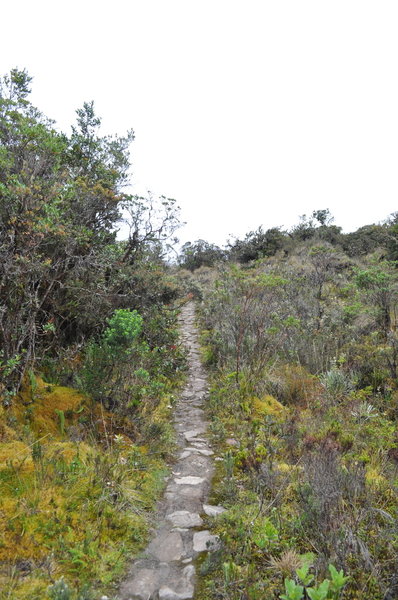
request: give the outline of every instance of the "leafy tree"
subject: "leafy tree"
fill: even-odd
[[[388,234],[386,228],[381,225],[373,225],[375,224],[362,227],[355,231],[341,236],[340,241],[341,245],[344,250],[350,257],[357,256],[364,256],[374,251],[379,248],[385,248],[388,243]]]
[[[178,210],[173,201],[162,198],[160,214],[152,198],[146,199],[128,196],[123,189],[128,181],[129,146],[135,135],[130,130],[125,137],[99,135],[100,119],[96,116],[93,103],[86,103],[77,112],[77,120],[70,137],[56,131],[53,123],[32,105],[28,99],[31,79],[25,71],[14,70],[0,80],[0,343],[3,363],[15,367],[6,377],[10,390],[19,388],[27,367],[50,352],[75,343],[80,343],[103,328],[105,320],[118,308],[139,308],[145,295],[150,295],[155,305],[164,301],[160,290],[164,272],[150,294],[145,278],[141,277],[139,286],[134,278],[139,262],[145,261],[145,252],[162,259],[161,247],[178,226]],[[127,209],[131,234],[127,243],[116,242],[117,227]]]
[[[398,212],[394,212],[396,213],[392,213],[386,223],[387,233],[387,259],[391,261],[395,261],[398,266]]]
[[[202,266],[212,267],[218,262],[226,260],[226,252],[219,247],[204,240],[200,239],[192,243],[190,242],[185,243],[181,248],[178,260],[179,265],[192,271]]]
[[[299,217],[300,221],[299,221],[298,225],[294,226],[289,233],[290,237],[296,240],[304,241],[310,239],[315,236],[316,226],[313,220],[309,218],[304,214]]]
[[[300,223],[293,227],[289,233],[289,236],[294,240],[299,241],[303,241],[315,238],[335,245],[336,244],[340,243],[341,232],[341,228],[333,224],[334,218],[331,214],[329,209],[319,209],[313,211],[311,216],[309,219],[305,214],[300,217]]]
[[[264,232],[261,226],[256,230],[248,233],[243,240],[236,240],[230,247],[230,252],[231,258],[243,264],[266,257],[274,256],[280,250],[284,247],[286,239],[285,233],[281,231],[278,227],[269,229]]]
[[[334,218],[331,214],[329,209],[317,209],[319,210],[314,210],[312,214],[312,218],[318,221],[319,225],[322,226],[330,225],[334,220]]]

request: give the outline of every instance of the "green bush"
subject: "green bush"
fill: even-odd
[[[137,338],[141,333],[142,329],[143,319],[139,313],[135,310],[131,311],[127,309],[117,309],[109,320],[108,318],[108,326],[103,335],[103,342],[115,350],[128,349],[132,346]]]

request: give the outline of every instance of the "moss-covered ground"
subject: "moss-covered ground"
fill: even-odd
[[[64,578],[70,591],[70,597],[89,598],[97,590],[112,592],[112,585],[124,571],[126,563],[136,555],[145,543],[151,522],[151,512],[162,489],[167,469],[166,460],[173,443],[171,427],[168,423],[174,385],[169,382],[155,405],[141,407],[145,418],[145,434],[138,435],[128,420],[104,409],[76,390],[47,383],[42,379],[31,374],[20,393],[7,408],[2,408],[0,414],[0,599],[41,600],[50,597],[50,586]],[[136,407],[135,422],[140,420],[140,409]]]

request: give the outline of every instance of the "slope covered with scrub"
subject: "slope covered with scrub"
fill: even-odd
[[[187,246],[181,262],[191,269],[180,273],[185,285],[199,298],[203,354],[214,381],[208,403],[213,441],[224,457],[217,467],[212,500],[229,509],[217,519],[214,529],[223,542],[222,549],[203,562],[200,600],[222,598],[230,600],[298,599],[302,598],[389,599],[397,597],[396,560],[397,553],[398,463],[397,301],[398,297],[398,272],[396,267],[397,229],[395,216],[384,224],[366,227],[351,234],[342,234],[338,227],[306,220],[289,233],[278,231],[278,246],[268,244],[276,235],[252,233],[217,257],[218,267],[203,263],[204,244]]]

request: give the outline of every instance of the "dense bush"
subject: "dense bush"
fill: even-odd
[[[157,201],[150,195],[146,198],[127,195],[124,190],[128,180],[129,146],[134,138],[132,130],[123,137],[100,136],[99,129],[101,121],[95,114],[93,103],[86,103],[77,112],[77,121],[69,137],[56,131],[54,124],[29,102],[30,78],[25,71],[14,70],[0,81],[0,343],[4,365],[2,385],[10,392],[18,391],[27,369],[34,367],[44,358],[74,344],[80,345],[103,329],[105,321],[117,308],[135,308],[143,311],[147,305],[159,305],[174,298],[176,293],[167,285],[162,259],[164,247],[178,226],[178,211],[174,201],[163,197]],[[123,215],[128,215],[129,238],[122,242],[116,241],[116,232]],[[156,267],[156,286],[151,275]]]
[[[193,271],[203,266],[211,267],[217,263],[226,260],[226,252],[216,245],[203,240],[198,240],[194,243],[188,242],[183,245],[178,256],[178,262],[180,266],[189,270]]]

